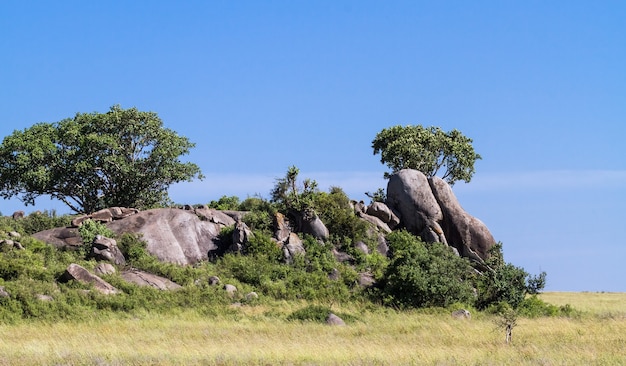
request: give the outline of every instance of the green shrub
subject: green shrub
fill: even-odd
[[[223,195],[218,201],[211,201],[208,205],[209,208],[220,210],[238,210],[240,205],[240,199],[236,196],[227,196]]]
[[[547,303],[540,299],[536,295],[532,295],[525,298],[520,304],[518,308],[518,313],[522,316],[531,318],[553,316],[557,316],[561,314],[559,307]]]
[[[250,197],[243,201],[239,206],[239,210],[243,211],[247,211],[242,220],[246,223],[251,230],[256,231],[260,231],[270,233],[273,231],[273,218],[277,210],[271,202],[258,197]]]
[[[476,304],[479,309],[484,309],[493,304],[504,302],[508,303],[513,309],[517,309],[524,300],[527,294],[534,294],[539,292],[545,284],[545,272],[536,277],[530,276],[524,269],[505,262],[503,258],[501,243],[498,243],[490,249],[490,254],[486,262],[488,269],[484,271],[477,278],[476,285],[478,296]]]
[[[309,305],[301,309],[297,310],[290,314],[287,318],[288,320],[307,321],[321,322],[325,322],[328,316],[331,312],[331,309],[329,307],[317,305]]]
[[[289,314],[286,320],[295,321],[310,322],[314,322],[325,323],[330,313],[334,313],[333,312],[330,307],[323,306],[319,305],[308,305]],[[346,322],[354,322],[358,318],[350,314],[344,313],[336,313],[336,315]]]
[[[456,302],[473,304],[473,290],[471,280],[471,266],[467,260],[457,256],[448,248],[439,243],[425,244],[416,237],[403,230],[390,233],[387,238],[393,255],[382,279],[384,301],[392,305],[403,307],[445,307]]]
[[[115,235],[107,226],[99,222],[89,219],[82,223],[78,230],[82,241],[84,246],[90,246],[98,235],[105,236],[103,237],[113,238]]]

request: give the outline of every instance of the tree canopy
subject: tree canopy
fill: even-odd
[[[474,162],[482,157],[473,150],[472,139],[465,136],[459,131],[455,129],[446,133],[438,127],[424,127],[420,125],[414,125],[402,126],[398,125],[381,130],[372,142],[374,154],[381,153],[381,162],[391,168],[393,173],[406,168],[419,170],[428,176],[434,176],[440,173],[442,178],[450,184],[454,184],[458,179],[469,183],[475,171]],[[387,178],[389,173],[384,173]]]
[[[203,178],[200,168],[192,163],[179,161],[179,157],[187,154],[195,144],[171,130],[163,127],[163,123],[156,113],[139,111],[135,108],[123,109],[119,106],[113,106],[107,113],[78,113],[73,117],[53,123],[38,123],[22,131],[14,131],[12,135],[5,137],[0,147],[0,196],[7,198],[17,197],[28,205],[34,205],[35,199],[43,195],[48,195],[63,202],[75,212],[92,212],[101,208],[117,206],[143,208],[153,207],[168,200],[167,188],[173,183]]]

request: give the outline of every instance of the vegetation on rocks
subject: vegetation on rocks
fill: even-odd
[[[470,261],[445,244],[426,241],[399,225],[399,218],[384,203],[386,196],[382,188],[369,196],[388,211],[377,211],[386,221],[369,212],[363,203],[353,203],[339,186],[320,192],[316,180],[299,178],[299,168],[291,166],[283,178],[278,178],[269,198],[225,196],[201,205],[205,213],[218,210],[236,225],[226,226],[209,221],[221,230],[216,238],[218,249],[203,261],[185,266],[161,261],[149,251],[141,235],[134,233],[115,234],[105,224],[92,220],[82,221],[78,230],[82,244],[56,248],[30,236],[40,231],[69,225],[73,217],[48,212],[31,214],[22,218],[0,217],[0,239],[20,235],[20,245],[6,243],[0,249],[0,323],[18,323],[28,320],[86,320],[151,313],[175,314],[185,309],[201,315],[231,314],[233,308],[274,306],[278,303],[303,304],[299,309],[279,312],[286,321],[322,322],[332,312],[349,323],[359,319],[354,313],[423,309],[435,313],[459,309],[485,310],[485,314],[511,314],[515,317],[574,316],[574,309],[545,303],[537,295],[545,285],[545,273],[532,277],[522,269],[504,261],[501,244],[493,247],[488,259]],[[51,194],[76,211],[91,211],[108,206],[165,207],[168,184],[201,176],[198,166],[180,163],[175,159],[194,145],[163,127],[156,114],[114,107],[106,114],[82,114],[55,124],[40,124],[6,138],[0,148],[4,166],[22,172],[29,165],[37,168],[19,178],[2,173],[2,194],[7,198],[21,194],[28,204],[41,194]],[[374,141],[374,149],[393,170],[416,166],[432,176],[445,167],[443,176],[451,183],[472,178],[474,161],[481,157],[473,151],[470,140],[456,131],[445,133],[438,128],[396,127],[381,132]],[[87,281],[65,280],[71,263],[94,273],[99,263],[88,255],[97,236],[109,237],[124,258],[99,276],[115,289],[114,294],[103,294]],[[181,285],[173,291],[129,282],[123,275],[143,271]],[[69,192],[66,185],[84,181],[85,189]],[[410,141],[404,152],[394,139]],[[335,309],[358,308],[356,312],[339,312]],[[428,230],[442,230],[434,220]],[[71,175],[61,176],[59,171],[72,171]]]

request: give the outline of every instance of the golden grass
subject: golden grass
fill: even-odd
[[[492,316],[477,314],[470,320],[454,320],[447,314],[427,314],[422,312],[368,311],[357,308],[343,308],[338,310],[356,315],[358,320],[345,327],[334,327],[313,323],[289,322],[284,315],[303,305],[296,303],[279,303],[272,306],[240,307],[233,316],[204,317],[190,311],[168,316],[146,314],[138,318],[102,320],[90,322],[64,322],[51,324],[29,323],[14,325],[0,325],[0,364],[38,365],[42,364],[95,365],[323,365],[600,365],[626,365],[626,318],[586,315],[576,319],[560,318],[521,319],[514,331],[511,346],[504,343],[504,333],[495,327]],[[573,306],[586,304],[592,312],[593,301],[587,299],[587,294],[569,294],[549,293],[541,296],[565,300]],[[614,304],[612,295],[600,294],[595,300],[612,312],[619,312],[625,305]]]
[[[540,295],[541,299],[551,304],[562,306],[568,304],[579,310],[587,312],[600,316],[605,316],[626,317],[626,293],[588,292],[582,292],[578,293],[570,292],[549,292]]]

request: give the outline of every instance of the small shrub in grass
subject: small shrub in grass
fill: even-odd
[[[297,310],[290,314],[287,318],[288,320],[307,321],[321,322],[325,322],[328,316],[331,312],[331,309],[329,307],[317,305],[310,305],[298,310]]]
[[[530,318],[542,317],[551,316],[556,316],[560,315],[559,307],[547,303],[540,299],[536,295],[532,295],[525,298],[518,307],[518,311],[519,315]]]

